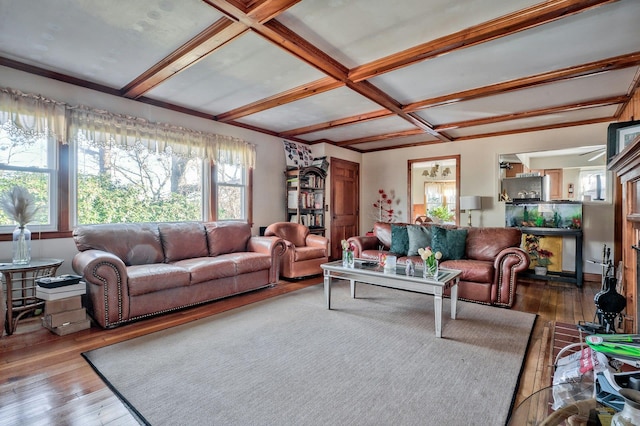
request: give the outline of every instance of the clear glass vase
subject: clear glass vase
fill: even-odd
[[[31,257],[31,231],[25,226],[18,226],[13,232],[13,254],[12,263],[16,265],[26,265],[30,263]]]
[[[435,258],[431,260],[425,260],[424,263],[423,276],[426,277],[432,278],[433,277],[437,277],[438,273],[438,262]]]
[[[347,250],[343,250],[342,263],[343,261],[343,267],[353,268],[354,266],[354,255],[353,251]]]

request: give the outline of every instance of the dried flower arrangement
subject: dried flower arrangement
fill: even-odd
[[[38,209],[36,205],[35,199],[26,188],[16,185],[9,191],[3,194],[0,200],[0,207],[8,217],[18,223],[19,227],[23,227],[34,219]]]

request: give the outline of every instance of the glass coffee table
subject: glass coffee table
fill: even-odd
[[[356,282],[360,282],[384,287],[433,295],[434,299],[435,329],[435,337],[442,337],[442,297],[445,289],[450,289],[451,311],[451,318],[456,319],[457,291],[457,285],[461,274],[460,270],[440,268],[437,277],[423,277],[423,271],[421,266],[416,267],[414,276],[405,275],[405,267],[402,263],[390,270],[386,270],[376,262],[363,259],[356,259],[353,267],[344,267],[341,260],[320,265],[324,274],[324,290],[327,308],[331,310],[331,292],[332,278],[341,279],[350,281],[351,297],[356,298]]]

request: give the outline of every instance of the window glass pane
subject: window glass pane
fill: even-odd
[[[593,170],[584,170],[580,172],[581,200],[583,196],[588,196],[593,201],[606,201],[606,187],[607,184],[606,179],[606,173],[604,169],[595,169]]]
[[[38,209],[34,219],[28,224],[44,226],[45,230],[52,229],[52,218],[55,213],[55,205],[52,187],[55,181],[55,171],[49,162],[54,163],[54,157],[50,155],[54,142],[45,137],[31,137],[18,132],[13,132],[7,128],[0,128],[0,193],[3,194],[9,191],[16,185],[26,188],[34,198]],[[0,226],[4,232],[12,230],[16,223],[0,208]]]
[[[243,210],[243,187],[222,186],[218,186],[218,215],[217,219],[221,220],[244,219]]]
[[[245,209],[246,186],[245,169],[241,166],[217,163],[216,168],[217,204],[218,208],[217,215],[217,220],[243,220],[248,218]]]
[[[140,145],[128,150],[115,147],[93,146],[84,140],[77,148],[77,224],[133,222],[148,222],[202,220],[202,160],[180,158],[169,154],[152,152]]]
[[[217,163],[216,167],[217,171],[217,183],[227,184],[242,185],[243,183],[243,168],[240,166]]]
[[[34,198],[38,209],[34,219],[29,224],[50,225],[49,213],[51,209],[49,201],[50,184],[49,173],[37,173],[0,170],[0,193],[4,194],[9,191],[16,185],[26,188]],[[15,222],[0,208],[0,226],[14,226]]]
[[[0,128],[0,164],[22,167],[41,168],[48,168],[49,141],[44,137],[29,137],[24,135],[19,132],[11,132],[6,128]]]

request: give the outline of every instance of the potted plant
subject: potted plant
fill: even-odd
[[[428,213],[429,217],[431,217],[434,222],[439,223],[451,221],[453,220],[454,215],[451,213],[446,205],[443,205],[429,209]]]
[[[540,247],[540,240],[541,236],[527,235],[525,238],[525,249],[528,253],[531,261],[534,265],[534,270],[536,275],[546,275],[548,271],[548,266],[552,263],[550,258],[554,255],[551,251],[544,249]]]

